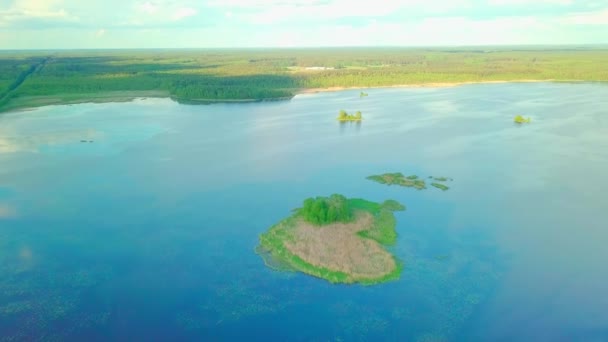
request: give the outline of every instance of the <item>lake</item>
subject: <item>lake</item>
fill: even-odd
[[[238,104],[180,105],[168,99],[143,99],[122,103],[52,106],[0,115],[0,340],[131,340],[462,341],[599,341],[608,340],[608,225],[605,218],[608,207],[608,86],[600,84],[507,83],[438,88],[368,89],[368,97],[359,98],[359,90],[297,95],[292,101]],[[396,213],[399,242],[389,249],[406,265],[400,280],[375,286],[335,285],[303,274],[274,272],[254,252],[259,235],[300,206],[304,198],[334,193],[380,202],[392,198],[406,205],[408,211]],[[448,191],[388,187],[364,179],[383,172],[452,177]],[[340,109],[363,112],[364,122],[341,124],[335,119]],[[512,119],[517,114],[532,118],[531,124],[515,125]]]

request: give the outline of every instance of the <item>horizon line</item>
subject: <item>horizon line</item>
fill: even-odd
[[[263,46],[241,47],[165,47],[115,48],[108,47],[92,48],[0,48],[1,52],[18,51],[96,51],[121,50],[126,51],[149,50],[256,50],[265,49],[284,50],[307,49],[385,49],[389,48],[406,49],[429,49],[462,48],[505,48],[528,47],[591,47],[608,48],[608,43],[565,43],[561,44],[497,44],[491,45],[487,44],[473,45],[363,45],[341,46]]]

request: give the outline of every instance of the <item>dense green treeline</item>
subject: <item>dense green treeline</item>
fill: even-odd
[[[40,58],[32,59],[19,63],[1,63],[0,69],[1,69],[9,74],[13,74],[11,78],[5,79],[5,83],[0,91],[0,108],[9,102],[15,96],[15,92],[30,75],[39,70],[45,65],[49,58]]]
[[[305,220],[316,225],[324,225],[339,222],[348,222],[353,219],[353,215],[347,199],[343,196],[338,194],[334,194],[329,197],[319,197],[306,199],[303,206],[299,211],[299,212]]]
[[[278,75],[255,75],[251,76],[231,76],[219,77],[215,76],[197,77],[182,77],[173,81],[170,87],[171,94],[178,98],[197,100],[198,99],[216,99],[220,100],[239,99],[252,99],[259,100],[263,99],[291,97],[293,92],[286,90],[298,87],[291,78]]]
[[[126,50],[0,52],[0,94],[11,92],[11,99],[0,105],[0,110],[24,106],[43,105],[48,101],[55,103],[62,98],[87,100],[100,94],[112,92],[152,92],[168,94],[179,100],[259,100],[291,97],[302,88],[349,87],[369,87],[411,84],[517,80],[608,81],[608,69],[604,67],[608,56],[608,48],[486,48],[464,49],[348,48],[304,49],[197,50]],[[43,67],[30,69],[48,57]]]
[[[0,94],[5,94],[8,90],[9,86],[14,83],[18,76],[28,69],[34,64],[42,58],[19,58],[15,57],[13,58],[0,58]]]

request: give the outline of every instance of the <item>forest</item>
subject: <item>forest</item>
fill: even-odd
[[[0,51],[0,111],[18,108],[60,103],[73,103],[100,100],[110,101],[117,96],[137,97],[156,96],[169,96],[176,100],[185,102],[252,101],[289,99],[303,89],[334,87],[371,87],[416,84],[493,81],[540,80],[563,81],[608,81],[608,68],[604,68],[608,55],[608,47],[477,47],[473,48],[365,48],[273,49],[129,50],[31,51]]]
[[[299,211],[299,212],[305,220],[316,225],[325,225],[337,222],[347,222],[353,219],[352,211],[347,200],[344,196],[338,194],[334,194],[329,197],[319,197],[306,199],[303,206]]]

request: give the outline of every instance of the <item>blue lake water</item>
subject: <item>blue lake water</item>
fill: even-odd
[[[599,84],[512,83],[441,88],[369,89],[369,97],[359,98],[359,91],[298,95],[292,101],[199,106],[179,105],[167,99],[145,99],[124,103],[54,106],[0,115],[0,340],[131,340],[458,341],[462,340],[507,341],[608,341],[608,225],[605,217],[608,207],[608,86]],[[336,193],[378,201],[394,199],[406,204],[408,211],[396,213],[399,239],[391,251],[406,264],[400,280],[376,286],[336,285],[301,274],[273,272],[254,251],[260,233],[286,216],[307,197]],[[368,175],[386,172],[453,177],[448,192],[390,187],[364,180]],[[363,124],[339,124],[335,119],[339,109],[364,112]],[[516,114],[532,117],[532,124],[518,126],[511,121]]]

